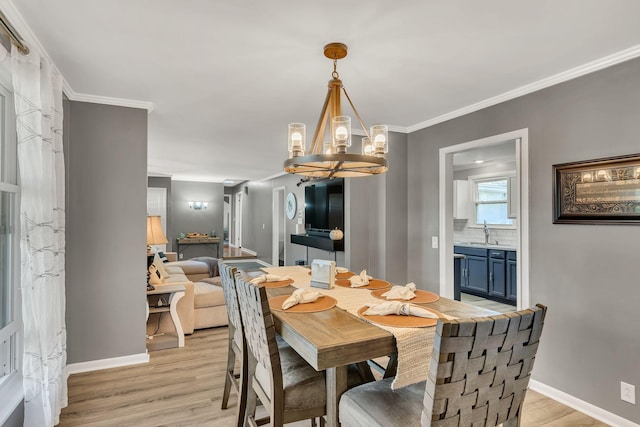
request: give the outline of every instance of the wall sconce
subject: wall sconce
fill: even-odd
[[[207,208],[208,204],[207,202],[195,201],[196,202],[190,201],[188,204],[189,208],[196,210],[208,209]]]

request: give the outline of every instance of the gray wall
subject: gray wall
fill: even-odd
[[[71,101],[65,103],[65,150],[67,154],[66,259],[66,307],[68,364],[145,353],[145,287],[146,279],[145,262],[147,123],[147,111],[136,109]]]
[[[617,225],[552,225],[552,164],[628,154],[639,152],[640,116],[640,60],[634,60],[410,134],[409,139],[409,238],[407,270],[410,278],[425,278],[426,289],[439,291],[438,251],[430,247],[430,236],[438,235],[438,148],[529,127],[530,197],[530,220],[531,302],[548,304],[549,311],[533,375],[536,380],[637,423],[640,419],[638,408],[620,400],[620,380],[640,386],[640,329],[636,327],[640,289],[636,265],[640,239],[640,227]]]
[[[224,187],[221,183],[183,181],[171,180],[171,214],[168,218],[171,225],[167,238],[173,243],[180,233],[196,232],[210,234],[214,229],[217,237],[223,238],[223,201]],[[215,256],[215,250],[204,245],[194,245],[180,248],[185,260],[197,256]],[[195,210],[188,207],[188,201],[200,201],[209,203],[207,209]],[[219,252],[222,257],[222,241]]]
[[[166,190],[167,203],[166,232],[167,240],[170,242],[166,245],[167,251],[174,251],[175,241],[168,236],[173,236],[174,234],[171,227],[172,209],[172,182],[170,177],[148,177],[147,182],[148,187],[153,188],[165,188]]]

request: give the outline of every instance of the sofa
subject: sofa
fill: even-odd
[[[162,262],[158,256],[154,261],[154,266],[161,263],[165,274],[153,286],[158,287],[179,284],[185,286],[185,296],[178,302],[177,309],[179,318],[185,334],[192,334],[193,330],[227,325],[228,321],[222,287],[217,268],[218,259],[208,257],[196,258],[185,261],[175,261],[175,256],[170,253],[166,253],[168,260],[174,259],[174,261]],[[162,316],[156,324],[151,318],[147,324],[147,334],[173,330],[173,325],[169,316]]]

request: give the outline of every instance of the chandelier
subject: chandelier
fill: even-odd
[[[315,178],[359,177],[380,174],[387,171],[388,129],[387,125],[374,125],[368,131],[340,79],[336,69],[338,60],[347,56],[347,46],[341,43],[332,43],[324,46],[324,56],[333,60],[332,78],[328,83],[328,92],[320,115],[311,146],[306,151],[306,126],[302,123],[290,123],[288,130],[288,147],[289,157],[284,164],[284,170],[290,173]],[[352,146],[351,117],[342,115],[341,108],[341,91],[345,95],[365,135],[362,139],[361,154],[348,153],[346,149]],[[330,137],[324,142],[328,122]]]

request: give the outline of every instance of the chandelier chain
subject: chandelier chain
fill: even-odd
[[[332,76],[334,79],[338,79],[339,78],[339,74],[337,71],[337,59],[334,59],[333,62],[333,69]]]

